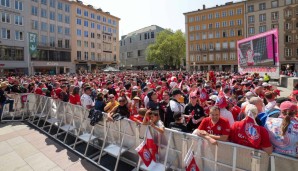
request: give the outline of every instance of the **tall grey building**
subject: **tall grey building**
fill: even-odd
[[[155,65],[146,61],[146,49],[150,44],[154,43],[156,39],[156,35],[160,32],[164,30],[164,29],[160,27],[155,25],[151,25],[151,26],[146,27],[122,36],[120,42],[120,66],[123,68],[135,68],[142,69],[146,67],[150,68],[151,70],[154,66]]]

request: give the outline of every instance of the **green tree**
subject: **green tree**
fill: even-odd
[[[170,30],[165,30],[158,33],[156,39],[155,43],[148,46],[146,50],[146,57],[147,61],[160,65],[166,65],[171,67],[172,68],[179,68],[183,59],[185,59],[186,48],[185,43],[185,37],[181,30],[179,30],[174,33]]]

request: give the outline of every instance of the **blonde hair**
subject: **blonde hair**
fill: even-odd
[[[250,111],[254,116],[255,118],[258,114],[258,110],[256,106],[252,104],[247,104],[245,108],[245,115],[247,116]]]

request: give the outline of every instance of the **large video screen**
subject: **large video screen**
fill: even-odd
[[[238,58],[239,58],[239,64],[241,67],[254,66],[272,66],[275,64],[275,60],[274,53],[275,55],[273,41],[274,43],[274,36],[271,34],[266,36],[244,42],[239,43],[238,47],[240,51]]]

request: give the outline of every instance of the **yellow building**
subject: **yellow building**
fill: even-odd
[[[76,71],[92,71],[106,67],[107,65],[117,67],[119,67],[119,22],[120,18],[113,16],[108,12],[104,12],[101,8],[96,9],[91,5],[84,5],[81,1],[71,1],[72,14],[71,23],[72,23],[71,30],[72,36],[73,34],[71,45],[72,52],[71,55],[72,60],[75,64]]]
[[[238,2],[236,3],[230,2],[223,5],[218,5],[214,7],[206,9],[204,4],[202,9],[195,11],[184,13],[186,22],[185,33],[186,31],[186,64],[187,70],[205,71],[209,70],[226,71],[237,71],[237,40],[240,40],[244,38],[245,28],[245,2]]]

